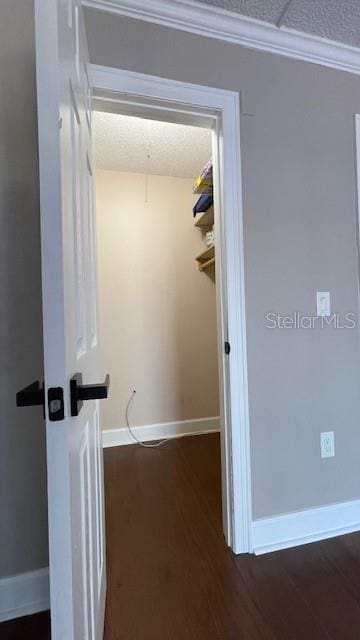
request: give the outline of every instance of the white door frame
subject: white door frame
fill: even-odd
[[[357,194],[357,240],[358,262],[358,282],[359,294],[360,292],[360,114],[355,114],[354,118],[355,126],[355,136],[356,172]]]
[[[247,372],[243,224],[240,137],[239,93],[95,65],[90,65],[91,82],[95,99],[121,103],[122,110],[137,116],[151,110],[151,117],[166,115],[166,119],[205,126],[212,126],[216,133],[213,137],[214,163],[218,157],[218,166],[214,165],[214,171],[218,174],[220,187],[215,196],[215,210],[221,211],[216,237],[216,254],[221,257],[216,262],[217,295],[220,373],[222,380],[225,398],[225,424],[222,433],[222,468],[224,493],[223,498],[223,522],[226,541],[235,553],[252,552],[251,531],[251,484]],[[231,342],[230,356],[224,356],[224,340]],[[220,364],[229,358],[227,367]]]

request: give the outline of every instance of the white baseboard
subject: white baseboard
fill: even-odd
[[[148,425],[142,426],[132,427],[132,429],[139,440],[143,442],[152,441],[168,438],[174,438],[185,435],[190,435],[203,434],[220,431],[220,417],[210,417],[197,419]],[[122,427],[113,429],[104,429],[102,433],[103,439],[103,446],[108,447],[133,444],[136,444],[127,427]]]
[[[0,579],[0,622],[36,613],[50,609],[49,580],[49,571],[47,567],[37,570]]]
[[[257,555],[326,539],[358,531],[360,530],[360,499],[306,510],[253,521],[252,526],[252,541],[253,551]]]

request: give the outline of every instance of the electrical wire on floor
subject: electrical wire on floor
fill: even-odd
[[[170,439],[164,439],[156,443],[152,444],[147,444],[139,440],[134,433],[132,428],[130,424],[129,416],[129,412],[134,399],[136,394],[136,390],[133,390],[128,401],[126,406],[125,413],[126,424],[131,435],[134,440],[141,446],[145,448],[157,448],[161,446],[166,443]]]
[[[169,438],[163,439],[153,444],[149,444],[145,443],[138,439],[133,430],[130,424],[129,415],[130,409],[134,400],[136,394],[136,390],[133,390],[127,403],[125,411],[125,418],[127,427],[132,437],[136,443],[145,448],[157,448],[163,445],[174,438]],[[182,438],[188,436],[203,435],[201,431],[198,433],[188,433],[176,435],[177,438]]]

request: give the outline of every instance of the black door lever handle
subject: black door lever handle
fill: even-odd
[[[35,381],[26,387],[22,389],[16,393],[16,403],[17,407],[44,405],[44,388],[39,381]]]
[[[104,383],[91,385],[82,385],[82,374],[76,373],[70,381],[71,416],[77,416],[81,409],[84,400],[106,399],[108,396],[110,381],[110,377],[107,373]]]
[[[45,419],[45,399],[44,384],[40,385],[39,381],[36,381],[16,393],[16,405],[19,407],[42,405],[43,407],[43,416]],[[49,420],[54,421],[64,420],[63,387],[53,387],[48,389],[48,412]]]

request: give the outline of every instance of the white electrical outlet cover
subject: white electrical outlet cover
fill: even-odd
[[[330,293],[328,292],[317,292],[316,296],[317,308],[317,316],[330,316]]]
[[[321,457],[324,458],[334,457],[335,455],[334,432],[333,431],[329,432],[321,432]]]

